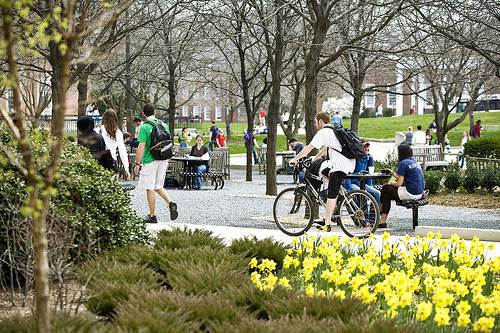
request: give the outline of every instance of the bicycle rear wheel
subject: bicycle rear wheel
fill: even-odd
[[[275,222],[281,231],[290,236],[300,236],[310,229],[313,222],[314,208],[311,198],[302,190],[297,188],[290,188],[284,190],[278,194],[274,203],[273,212]]]
[[[347,193],[347,195],[340,204],[339,220],[338,221],[344,233],[350,237],[366,238],[377,229],[380,219],[380,212],[379,207],[375,199],[368,192],[361,190],[355,190]]]

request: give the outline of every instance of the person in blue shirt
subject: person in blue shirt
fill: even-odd
[[[381,200],[380,207],[381,217],[378,228],[387,228],[386,220],[391,207],[391,200],[417,200],[421,198],[425,188],[425,183],[423,173],[419,163],[412,158],[412,151],[411,147],[405,144],[400,144],[397,151],[399,163],[397,174],[391,170],[388,170],[391,175],[397,178],[397,182],[390,182],[383,185],[380,200]]]
[[[363,143],[363,147],[366,154],[366,158],[361,158],[357,160],[356,165],[354,172],[355,173],[362,171],[368,171],[368,167],[374,166],[373,157],[369,153],[370,147],[370,143],[366,139]],[[372,186],[372,179],[367,179],[365,185],[365,190],[375,198],[378,204],[380,204],[380,192]],[[359,190],[361,185],[359,179],[345,179],[345,183],[344,185],[347,191],[355,190]]]
[[[339,112],[335,112],[337,113],[332,117],[333,124],[334,126],[341,125],[342,123],[342,118],[339,114]]]

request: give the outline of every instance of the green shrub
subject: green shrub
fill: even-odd
[[[380,170],[385,169],[390,169],[394,171],[395,172],[397,172],[398,167],[399,163],[397,156],[397,154],[393,151],[389,151],[383,161],[374,160],[374,163],[375,171],[379,172]],[[387,179],[374,179],[373,182],[374,185],[381,185],[387,182]]]
[[[144,222],[135,213],[131,206],[130,195],[123,191],[118,181],[111,179],[112,174],[100,166],[92,157],[87,149],[65,140],[60,159],[58,176],[54,185],[56,193],[51,199],[46,221],[49,253],[49,265],[59,269],[52,272],[51,278],[55,276],[69,278],[71,263],[84,261],[103,250],[114,248],[133,242],[145,242],[148,237]],[[11,276],[18,282],[29,281],[33,270],[32,222],[30,216],[25,217],[22,213],[24,202],[28,195],[28,190],[22,174],[4,158],[4,152],[0,152],[1,169],[0,186],[0,242],[0,253],[7,253],[8,263],[2,264],[0,277],[8,284]],[[38,128],[32,128],[29,133],[29,143],[33,151],[33,157],[37,174],[43,175],[52,157],[51,145],[52,139],[48,131]],[[0,139],[11,155],[19,156],[10,133],[4,126],[0,126]],[[18,238],[21,242],[11,242]],[[30,290],[28,286],[22,290]]]
[[[99,315],[112,318],[118,305],[122,302],[128,299],[131,294],[136,293],[142,293],[159,289],[163,280],[162,276],[151,269],[146,267],[134,264],[123,264],[116,261],[110,261],[99,257],[98,259],[91,262],[81,271],[80,280],[83,283],[87,282],[90,296],[86,304],[88,310]]]
[[[428,189],[430,193],[434,193],[438,192],[441,187],[441,183],[443,176],[443,172],[438,170],[432,170],[428,171],[423,172],[425,184],[426,189]]]
[[[473,193],[479,185],[480,175],[480,173],[476,166],[469,165],[471,166],[467,166],[467,168],[465,172],[465,175],[462,182],[462,187],[469,193]]]
[[[186,294],[206,295],[210,293],[214,293],[229,285],[241,285],[251,282],[246,274],[248,267],[248,262],[243,258],[247,265],[243,266],[234,260],[216,259],[211,262],[197,260],[193,262],[185,261],[170,263],[171,268],[166,277],[168,285],[175,289],[185,290]]]
[[[393,109],[391,108],[386,108],[382,111],[383,117],[392,117],[393,115]]]
[[[496,166],[490,164],[481,170],[481,174],[479,180],[479,186],[480,186],[490,192],[494,189],[493,188],[500,185],[500,172]]]
[[[95,320],[81,315],[74,316],[63,313],[52,313],[50,320],[53,332],[64,333],[93,333],[106,332],[103,325]],[[0,323],[1,331],[3,333],[27,333],[36,332],[36,320],[31,316],[27,317],[17,317],[4,320]]]
[[[221,249],[225,247],[224,243],[224,239],[217,236],[213,236],[213,232],[211,231],[199,229],[191,230],[184,226],[184,229],[178,228],[174,228],[171,230],[165,230],[167,229],[160,230],[152,240],[155,248],[160,249],[164,248],[169,249],[178,249],[195,246],[209,246],[213,249]]]
[[[468,155],[472,157],[486,158],[499,159],[500,157],[500,138],[481,138],[477,139],[469,140],[464,146],[464,155]]]
[[[277,269],[282,268],[287,249],[292,247],[289,245],[284,245],[283,242],[278,242],[270,238],[260,240],[255,236],[251,237],[246,237],[234,240],[232,242],[229,248],[231,252],[237,254],[239,253],[244,254],[246,258],[252,258],[254,257],[259,261],[266,258],[274,261],[277,265]]]
[[[454,163],[450,163],[447,169],[446,173],[446,177],[444,181],[444,185],[446,189],[453,191],[456,191],[461,185],[461,181],[462,177],[460,168],[458,162],[452,162]]]
[[[181,291],[172,290],[172,291],[153,292],[148,294],[132,296],[126,304],[121,305],[117,313],[116,322],[117,326],[131,332],[143,331],[152,332],[170,332],[170,329],[164,330],[160,329],[170,323],[174,324],[173,332],[185,332],[202,331],[211,332],[222,323],[232,323],[237,324],[244,318],[249,316],[243,307],[236,307],[232,301],[218,297],[216,294],[212,294],[204,296],[192,295],[187,295]],[[184,330],[180,331],[175,327],[178,323]]]

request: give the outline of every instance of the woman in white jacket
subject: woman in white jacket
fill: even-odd
[[[101,130],[107,149],[109,149],[111,154],[113,158],[117,161],[117,155],[116,151],[118,147],[121,160],[125,171],[127,181],[130,179],[129,164],[128,157],[126,149],[123,138],[123,134],[118,127],[118,118],[116,113],[113,109],[109,109],[102,115],[102,123]]]

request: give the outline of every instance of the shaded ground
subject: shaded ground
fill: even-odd
[[[457,207],[471,208],[486,209],[500,209],[500,193],[490,194],[492,193],[468,193],[458,192],[460,193],[434,194],[429,195],[430,204],[435,205]]]

